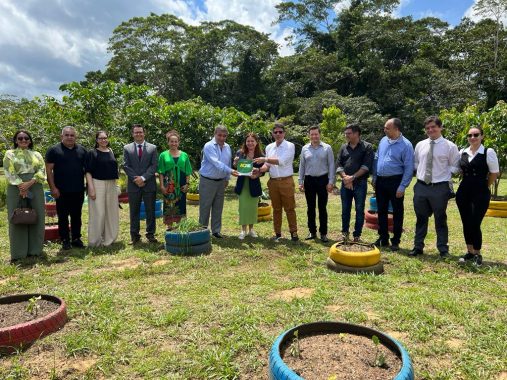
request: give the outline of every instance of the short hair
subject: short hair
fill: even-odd
[[[32,137],[28,131],[23,129],[20,129],[14,134],[13,139],[14,148],[18,148],[17,138],[20,133],[24,133],[25,134],[29,137],[30,141],[28,148],[31,149],[33,149],[33,141]]]
[[[226,126],[222,124],[218,124],[215,128],[214,132],[215,136],[218,132],[224,132],[222,133],[228,134],[228,130]]]
[[[402,123],[400,119],[398,118],[392,118],[387,121],[394,125],[394,127],[400,131],[402,130]]]
[[[134,129],[136,128],[140,128],[144,131],[142,132],[145,132],[144,126],[140,124],[133,124],[131,128],[131,132],[133,133]]]
[[[484,135],[484,131],[482,127],[478,126],[472,126],[468,129],[470,130],[471,129],[476,129],[480,131],[480,135],[482,136]]]
[[[278,128],[285,132],[285,127],[283,123],[279,122],[275,122],[273,127],[272,130],[273,131]]]
[[[442,123],[441,119],[437,116],[433,115],[428,117],[424,120],[423,125],[425,126],[430,123],[434,122],[438,127],[442,127]]]
[[[64,126],[61,131],[61,135],[63,135],[65,130],[68,129],[73,130],[76,134],[77,136],[77,132],[76,130],[73,126],[67,125],[69,126]]]
[[[107,132],[103,130],[100,130],[96,132],[95,137],[95,147],[96,149],[99,145],[98,142],[98,138],[100,134],[106,134],[104,135],[108,136],[108,134]],[[107,147],[111,146],[110,145],[109,141],[108,140]]]
[[[308,130],[308,134],[309,133],[313,130],[317,130],[320,134],[321,132],[321,130],[319,126],[317,125],[312,125],[314,126],[310,126]]]
[[[346,126],[344,130],[345,132],[348,128],[349,129],[354,133],[359,133],[357,134],[361,135],[361,129],[359,125],[359,124],[354,123]]]
[[[180,140],[180,136],[177,131],[173,129],[173,130],[168,131],[165,135],[165,136],[167,140],[171,137],[173,136],[177,137],[178,140]]]

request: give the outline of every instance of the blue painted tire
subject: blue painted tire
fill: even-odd
[[[370,207],[369,211],[371,211],[378,212],[377,205],[376,197],[371,197],[370,200]],[[392,203],[390,201],[388,207],[388,212],[390,213],[394,212],[393,211]]]
[[[400,358],[402,362],[402,366],[400,370],[393,380],[414,380],[414,373],[411,360],[408,353],[398,341],[388,335],[368,327],[353,324],[338,322],[316,322],[314,323],[302,324],[284,332],[276,339],[269,353],[269,380],[305,380],[287,366],[283,361],[281,357],[281,348],[293,339],[296,329],[300,337],[311,334],[328,333],[347,333],[357,335],[365,336],[371,339],[373,335],[377,336],[382,344],[388,348]]]
[[[206,243],[210,241],[210,231],[207,229],[197,231],[193,231],[186,233],[182,233],[167,231],[165,235],[165,241],[167,245],[178,246],[189,246],[200,245]]]
[[[155,213],[155,217],[158,218],[162,217],[163,215],[163,210],[156,210]],[[140,214],[140,218],[141,220],[145,220],[146,218],[146,213],[143,211],[141,211]]]
[[[155,205],[155,211],[157,211],[162,210],[162,206],[163,204],[162,200],[156,200]],[[145,212],[145,207],[144,202],[141,202],[140,207],[140,211],[141,213]]]
[[[211,241],[206,243],[197,245],[183,246],[176,246],[165,244],[165,248],[167,252],[173,255],[196,255],[207,254],[211,253],[212,249]]]

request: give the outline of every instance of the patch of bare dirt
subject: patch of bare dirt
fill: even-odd
[[[119,271],[127,269],[135,269],[140,266],[142,263],[141,259],[135,258],[128,258],[130,259],[112,261],[111,264],[114,268],[112,269]]]
[[[454,349],[452,350],[457,350],[461,348],[465,345],[465,342],[463,340],[452,338],[454,339],[450,339],[445,342],[449,348]]]
[[[315,290],[311,288],[295,288],[281,291],[271,294],[270,299],[273,299],[287,301],[292,301],[293,299],[308,298],[312,296]]]
[[[380,316],[376,313],[372,311],[366,310],[365,313],[369,320],[373,320],[380,319]]]
[[[386,331],[386,334],[399,341],[403,341],[402,342],[407,340],[408,336],[406,333],[395,331]]]
[[[507,380],[507,372],[502,372],[497,376],[496,380]]]
[[[158,266],[162,266],[168,263],[170,263],[170,260],[165,259],[161,259],[156,261],[151,264],[156,267]]]
[[[328,305],[324,307],[327,311],[335,313],[340,312],[346,309],[346,306],[342,305]]]

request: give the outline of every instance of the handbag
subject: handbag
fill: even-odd
[[[32,225],[37,223],[37,215],[36,210],[31,207],[31,203],[29,199],[25,198],[26,202],[26,207],[23,207],[23,198],[20,197],[18,203],[18,207],[14,209],[10,218],[10,223],[18,225]]]

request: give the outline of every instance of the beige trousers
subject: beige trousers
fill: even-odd
[[[119,207],[116,180],[101,180],[93,179],[96,196],[96,200],[88,199],[89,212],[88,227],[88,246],[95,247],[102,245],[107,246],[111,245],[117,238],[119,233]]]

